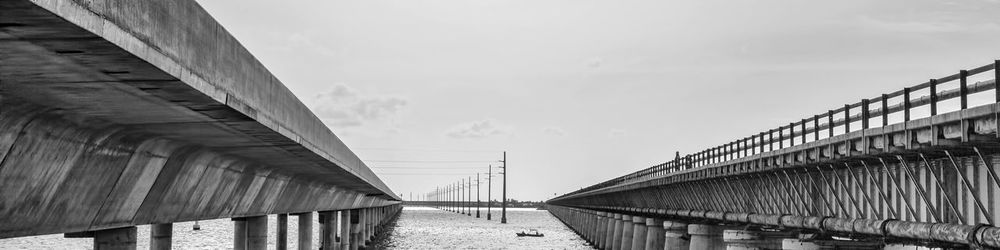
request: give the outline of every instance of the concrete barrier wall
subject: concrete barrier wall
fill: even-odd
[[[10,97],[2,99],[0,114],[0,238],[67,232],[99,230],[133,225],[289,213],[381,206],[397,203],[330,185],[278,173],[239,158],[219,153],[205,147],[169,140],[133,130],[126,126],[103,123],[60,111],[26,103]]]

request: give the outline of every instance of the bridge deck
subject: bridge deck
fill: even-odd
[[[998,133],[1000,112],[1000,94],[997,80],[1000,74],[993,63],[872,98],[693,154],[585,188],[550,200],[550,204],[607,211],[637,213],[688,220],[713,220],[722,223],[737,223],[828,232],[858,237],[894,237],[920,242],[1000,245],[1000,229],[993,227],[976,227],[977,223],[991,225],[1000,220],[1000,161]],[[990,94],[988,103],[969,107],[969,96],[976,93]],[[911,120],[911,112],[924,105],[930,111],[928,116]],[[951,99],[956,107],[954,111],[940,113],[939,103]],[[902,116],[899,122],[892,122],[890,115]]]
[[[0,0],[0,166],[0,238],[46,233],[91,230],[138,224],[384,205],[400,199],[336,136],[274,76],[194,1],[117,0],[95,1]]]

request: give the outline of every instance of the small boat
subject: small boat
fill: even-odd
[[[193,230],[196,231],[201,230],[201,228],[198,222],[197,220],[193,226]]]
[[[520,237],[544,237],[544,234],[543,234],[537,231],[539,230],[534,229],[530,229],[526,234],[524,231],[517,233],[517,236]]]

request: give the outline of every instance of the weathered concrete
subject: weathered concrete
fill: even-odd
[[[688,233],[690,236],[690,244],[689,249],[694,250],[722,250],[727,248],[723,239],[723,228],[713,225],[691,224],[688,227]]]
[[[639,216],[633,216],[632,224],[633,224],[631,248],[629,249],[636,250],[641,250],[645,249],[647,232],[646,221],[647,218]]]
[[[288,243],[288,214],[278,214],[276,224],[276,250],[286,250]]]
[[[118,0],[81,0],[49,1],[9,0],[0,4],[0,80],[0,189],[0,238],[56,233],[94,231],[138,225],[384,206],[398,203],[398,198],[317,118],[194,1]]]
[[[614,225],[613,236],[611,244],[611,249],[616,250],[620,250],[622,245],[623,235],[623,223],[626,215],[620,214],[615,214],[614,221]]]
[[[267,240],[268,216],[255,216],[246,218],[246,249],[251,250],[267,250]]]
[[[339,242],[341,249],[350,249],[353,240],[351,236],[352,234],[351,227],[352,221],[352,210],[340,210],[340,220],[339,218],[340,225],[340,233],[341,237]]]
[[[318,213],[319,214],[320,232],[319,236],[320,238],[320,250],[332,250],[336,249],[338,245],[336,241],[337,216],[335,211],[323,211]]]
[[[634,227],[632,217],[634,216],[628,215],[622,215],[622,226],[621,241],[619,249],[626,250],[631,250]]]
[[[102,230],[94,232],[94,250],[136,250],[137,234],[136,227],[127,227],[125,228],[121,228]]]
[[[645,249],[653,249],[657,250],[664,249],[665,239],[665,234],[664,227],[663,223],[664,221],[658,218],[646,218],[646,227],[647,232],[646,236]]]
[[[313,219],[314,217],[312,212],[308,212],[306,213],[294,214],[298,216],[298,250],[312,250],[313,238]]]
[[[664,235],[664,250],[686,250],[690,248],[690,236],[688,233],[688,224],[683,223],[674,221],[663,221],[663,227],[665,232]]]
[[[150,250],[168,250],[172,249],[172,243],[173,223],[164,223],[162,224],[154,224],[150,226]]]
[[[233,250],[244,250],[248,249],[247,246],[247,239],[248,233],[247,226],[247,222],[245,218],[233,218],[234,228],[234,238],[233,242],[234,246]]]

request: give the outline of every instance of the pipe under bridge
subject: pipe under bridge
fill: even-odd
[[[194,0],[0,0],[0,238],[62,233],[69,237],[93,237],[96,249],[135,249],[136,225],[152,224],[152,249],[171,249],[172,222],[233,218],[235,226],[234,249],[263,249],[267,240],[267,215],[279,214],[277,242],[280,250],[287,242],[287,215],[300,216],[300,249],[311,249],[312,227],[316,212],[321,225],[320,241],[323,249],[363,247],[386,221],[399,212],[400,200],[341,140]]]
[[[854,248],[879,248],[894,244],[952,247],[1000,248],[1000,229],[994,226],[1000,219],[1000,141],[997,134],[1000,111],[1000,72],[996,62],[849,104],[772,129],[713,147],[635,172],[587,187],[549,200],[550,211],[595,245],[603,249],[713,249],[724,246],[797,249]]]

